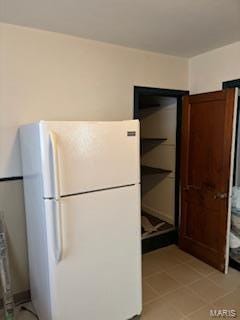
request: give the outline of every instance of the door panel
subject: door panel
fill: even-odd
[[[113,121],[105,122],[89,121],[48,122],[44,121],[40,122],[40,130],[42,154],[42,165],[44,188],[44,197],[54,197],[53,174],[52,161],[53,163],[52,146],[50,139],[50,133],[53,132],[56,138],[56,150],[58,161],[59,173],[58,171],[60,195],[68,195],[118,186],[139,183],[140,179],[139,152],[139,124],[138,120],[130,120],[128,121]]]
[[[101,191],[63,198],[61,202],[62,211],[63,259],[59,263],[55,263],[54,246],[54,216],[53,200],[46,200],[46,213],[49,250],[50,278],[50,283],[52,302],[53,320],[80,319],[95,320],[99,319],[110,320],[118,320],[129,319],[136,315],[141,313],[141,241],[140,218],[140,184],[135,186]]]
[[[231,168],[231,156],[234,110],[234,105],[235,89],[228,89],[226,90],[189,96],[184,98],[183,111],[182,137],[181,174],[181,212],[180,247],[190,253],[222,271],[225,269],[225,263],[226,241],[228,225],[228,209]]]

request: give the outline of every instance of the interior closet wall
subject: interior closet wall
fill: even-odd
[[[175,198],[175,169],[176,147],[176,129],[177,107],[177,98],[161,98],[160,108],[155,108],[145,109],[140,112],[141,136],[145,138],[163,138],[167,139],[163,143],[150,142],[142,147],[142,164],[167,170],[171,170],[171,173],[146,176],[142,177],[142,208],[143,210],[168,222],[174,224],[175,210],[174,206]]]

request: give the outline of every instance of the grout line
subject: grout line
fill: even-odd
[[[146,276],[142,276],[144,277],[142,278],[146,280],[153,276],[157,275],[158,274],[165,273],[169,275],[167,276],[170,276],[173,280],[177,281],[176,280],[172,278],[172,277],[168,272],[167,270],[163,269],[161,269],[161,270],[153,272],[152,274]],[[183,265],[183,263],[179,263],[175,265],[176,267],[180,265]],[[171,269],[175,269],[173,268],[175,267],[171,268]]]
[[[225,294],[220,296],[216,299],[211,302],[212,304],[216,303],[219,299],[221,299],[229,295],[230,294],[232,294],[235,290],[234,288],[233,290]]]
[[[187,317],[188,317],[199,311],[200,311],[205,308],[208,307],[210,307],[210,305],[206,303],[206,305],[199,308],[194,311],[189,313],[188,315],[187,313]]]
[[[195,271],[202,275],[203,277],[207,277],[214,273],[217,269],[213,269],[213,271],[209,272],[211,273],[205,274],[202,273],[193,266],[189,264],[190,263],[186,261],[185,263],[184,261],[184,264],[190,267]],[[205,263],[200,260],[199,261],[203,263]],[[208,266],[207,263],[206,265]]]
[[[181,282],[173,278],[169,271],[164,269],[157,271],[143,278],[146,283],[153,291],[157,296],[146,303],[142,303],[145,306],[155,301],[163,299],[168,295],[173,293],[182,288],[186,288],[202,301],[205,305],[193,311],[186,315],[181,311],[177,309],[171,305],[172,308],[177,312],[182,314],[184,318],[189,319],[189,316],[207,307],[211,308],[218,300],[223,298],[234,292],[239,286],[238,285],[231,290],[221,295],[214,299],[209,303],[203,296],[191,288],[192,284],[196,283],[204,279],[207,280],[218,288],[225,289],[216,282],[209,277],[213,274],[218,270],[214,270],[206,274],[202,273],[191,265],[189,263],[193,257],[191,257],[187,260],[183,261],[178,258],[177,257],[178,263],[171,268],[173,269],[181,265],[185,265],[197,273],[200,277],[200,278],[191,282],[187,284]],[[179,286],[179,287],[163,294],[161,294],[154,288],[149,284],[148,279],[152,277],[163,273],[164,273],[174,280]],[[171,248],[169,251],[160,251],[162,249],[158,249],[160,254],[172,256],[175,252],[171,252]],[[156,254],[156,251],[149,253],[150,256]],[[198,260],[201,262],[201,260],[197,259]]]
[[[162,273],[166,271],[163,270],[158,270],[160,271],[156,271],[153,273],[142,278],[145,280],[149,280],[148,279],[154,276]]]
[[[185,286],[183,285],[177,281],[172,278],[173,280],[177,282],[177,284],[181,285],[180,286],[167,292],[162,294],[157,291],[159,296],[160,297],[162,298],[163,297],[178,290],[183,287]],[[157,289],[155,289],[148,283],[150,287],[154,289],[155,290]],[[167,275],[169,276],[168,273]]]
[[[143,310],[145,305],[146,306],[147,306],[152,303],[161,299],[160,298],[159,296],[155,296],[157,297],[153,298],[150,300],[144,303],[144,300],[143,303]]]
[[[146,284],[153,290],[155,294],[159,295],[159,293],[155,288],[150,285],[152,284],[149,284],[149,283],[145,281]]]
[[[233,290],[217,297],[217,298],[209,302],[212,304],[216,303],[218,300],[223,298],[227,296],[235,291],[235,289],[233,289]],[[197,292],[190,287],[186,286],[190,290],[197,295],[204,301],[205,301],[208,305],[209,301],[206,302],[205,298]],[[220,288],[222,288],[216,285],[216,284],[211,281],[216,287]]]

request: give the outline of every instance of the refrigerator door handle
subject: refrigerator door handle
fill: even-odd
[[[53,161],[52,165],[53,171],[53,176],[54,194],[54,199],[56,200],[60,199],[60,189],[59,176],[58,157],[57,137],[56,133],[55,132],[50,131],[50,139],[52,150],[52,157]]]
[[[55,199],[55,222],[53,225],[54,231],[53,229],[55,241],[54,250],[56,262],[58,263],[62,260],[63,254],[63,248],[62,229],[62,225],[61,206],[61,201],[60,199],[58,200]]]
[[[50,134],[50,138],[52,150],[52,157],[53,161],[52,165],[53,171],[54,193],[54,198],[56,206],[55,215],[54,231],[55,239],[55,257],[57,262],[60,262],[62,260],[63,252],[62,226],[61,205],[61,197],[60,188],[59,177],[58,156],[57,139],[57,135],[53,132],[51,130]]]

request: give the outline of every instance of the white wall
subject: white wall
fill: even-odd
[[[41,119],[52,120],[108,120],[131,119],[133,111],[133,86],[137,85],[181,89],[187,89],[188,83],[188,63],[187,59],[141,51],[78,38],[65,35],[4,24],[1,24],[0,59],[0,104],[1,108],[0,127],[0,152],[1,156],[0,167],[0,177],[17,176],[21,175],[17,129],[19,125]]]
[[[186,59],[136,50],[78,38],[65,35],[4,24],[0,24],[0,167],[0,177],[21,176],[21,169],[17,129],[20,125],[41,119],[52,120],[112,120],[131,119],[133,112],[133,85],[180,89],[188,89],[188,63]],[[25,224],[21,181],[13,182],[0,182],[0,210],[4,209],[7,219],[11,250],[11,262],[13,269],[14,292],[25,291],[28,287],[28,280],[25,235]]]
[[[240,78],[240,42],[236,42],[236,43],[217,49],[208,52],[197,56],[190,59],[189,76],[189,85],[191,93],[198,93],[211,91],[218,90],[222,89],[222,82],[224,81],[236,79]]]

